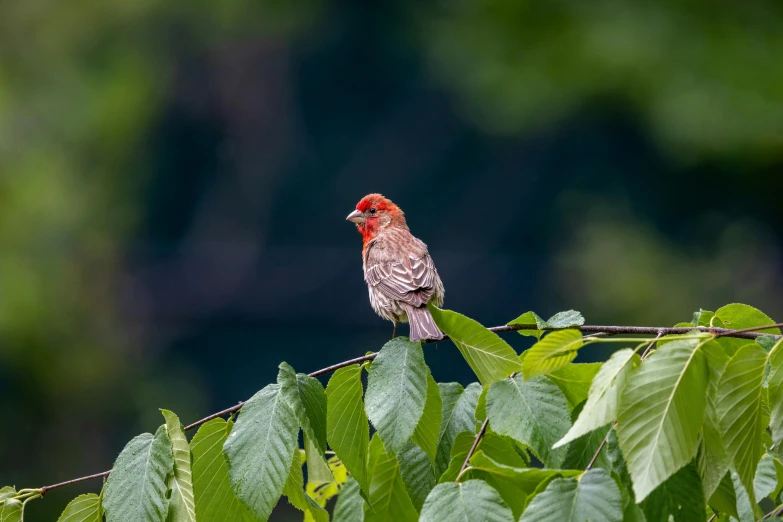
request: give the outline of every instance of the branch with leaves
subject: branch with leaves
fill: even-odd
[[[282,495],[310,521],[532,521],[580,521],[665,520],[762,519],[766,503],[769,518],[780,513],[775,504],[783,488],[780,442],[783,437],[783,327],[751,306],[732,304],[713,312],[698,311],[690,322],[668,327],[590,326],[577,311],[562,312],[545,321],[530,311],[504,326],[488,328],[458,313],[431,307],[434,320],[453,342],[479,380],[464,388],[456,383],[436,383],[425,361],[422,345],[402,337],[391,340],[381,350],[304,375],[282,362],[277,380],[243,402],[183,427],[175,414],[162,409],[165,423],[154,433],[141,434],[127,444],[109,471],[35,489],[0,488],[0,521],[21,522],[25,504],[58,487],[96,478],[107,478],[100,493],[79,496],[67,506],[59,521],[156,522],[266,521]],[[573,363],[581,349],[598,342],[624,344],[604,363]],[[496,333],[514,331],[535,338],[532,346],[519,354]],[[332,372],[326,388],[316,377]],[[331,516],[326,505],[336,496]],[[199,428],[190,441],[184,433]]]

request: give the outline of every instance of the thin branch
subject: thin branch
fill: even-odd
[[[611,431],[614,427],[616,425],[616,421],[614,421],[610,429],[605,436],[596,451],[585,469],[585,471],[591,470],[600,454],[607,443],[609,435]]]
[[[99,473],[78,478],[66,481],[48,486],[42,487],[40,491],[42,498],[48,490],[54,489],[65,486],[93,479],[105,477],[109,476],[110,470],[105,472]]]
[[[311,377],[316,377],[323,374],[332,372],[332,371],[355,364],[373,360],[377,356],[377,352],[375,353],[367,354],[367,355],[339,363],[308,374]]]
[[[777,323],[772,325],[764,326],[758,326],[752,327],[736,330],[728,330],[720,332],[718,331],[723,329],[709,329],[714,332],[719,332],[714,337],[720,337],[727,336],[738,337],[737,333],[738,334],[749,332],[757,332],[761,330],[783,327],[783,323]],[[761,334],[757,334],[757,336],[766,334]],[[780,336],[775,335],[776,338]]]
[[[782,514],[783,514],[783,504],[779,506],[778,506],[763,517],[762,520],[765,520],[769,518],[778,516]]]
[[[241,401],[236,405],[218,412],[214,413],[191,424],[184,427],[183,430],[187,431],[200,426],[205,423],[216,418],[221,417],[228,414],[232,414],[240,410],[244,405],[247,401]]]
[[[659,339],[664,335],[662,331],[660,332],[659,332],[655,340],[648,345],[641,356],[641,359],[645,359],[648,355],[651,350],[655,345],[658,339]]]
[[[601,332],[612,335],[620,334],[656,335],[661,332],[665,335],[671,335],[682,334],[694,331],[712,333],[717,336],[724,336],[741,338],[754,339],[764,334],[757,333],[758,330],[783,327],[783,323],[777,323],[748,329],[736,330],[721,328],[697,327],[655,327],[621,326],[587,325],[579,326],[575,328],[583,332]],[[498,333],[503,332],[523,330],[536,330],[536,325],[507,325],[498,327],[490,328],[491,331]],[[776,335],[777,338],[781,337]]]
[[[607,444],[609,433],[608,431],[604,438],[585,469],[585,471],[590,471],[606,444]]]
[[[468,466],[470,458],[472,457],[482,438],[485,433],[488,426],[488,418],[484,420],[478,432],[461,468],[457,478],[459,478],[464,472]]]
[[[329,373],[338,369],[362,362],[373,360],[377,355],[377,353],[372,353],[367,355],[342,362],[316,371],[308,374],[311,377],[316,377],[323,374]],[[209,421],[219,417],[239,411],[246,402],[245,400],[236,405],[221,411],[217,412],[184,427],[183,429],[187,431],[197,427]]]
[[[783,327],[783,322],[749,329],[735,330],[720,328],[694,327],[677,327],[673,328],[665,327],[615,326],[586,325],[573,327],[583,332],[605,335],[627,334],[636,335],[646,335],[657,334],[657,336],[683,334],[693,331],[698,331],[711,333],[717,337],[721,336],[754,339],[764,334],[757,333],[753,330]],[[371,353],[366,355],[352,359],[312,372],[308,376],[315,377],[355,364],[373,360],[378,353]],[[200,426],[213,419],[238,412],[247,401],[243,401],[231,407],[210,415],[184,427],[184,430],[190,430]],[[42,496],[49,490],[89,480],[108,476],[111,471],[106,471],[39,488]],[[536,325],[505,325],[488,328],[492,332],[499,333],[523,330],[537,330]],[[486,429],[486,420],[480,431],[481,437]],[[477,435],[473,450],[474,451],[480,439]],[[430,340],[425,340],[424,343],[437,342]],[[472,451],[468,457],[472,456]]]
[[[489,421],[488,416],[487,417],[482,424],[464,461],[457,477],[457,482],[468,466],[470,458],[472,457],[476,450],[487,429]],[[513,380],[517,373],[518,372],[512,372],[509,378]]]

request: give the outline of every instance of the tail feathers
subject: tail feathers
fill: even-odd
[[[409,305],[405,305],[410,325],[410,335],[409,337],[411,341],[432,340],[441,340],[444,336],[437,326],[426,305],[421,307],[414,307]]]

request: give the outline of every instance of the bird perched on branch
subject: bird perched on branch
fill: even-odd
[[[444,296],[444,287],[425,244],[411,234],[401,209],[390,200],[379,194],[369,194],[360,200],[355,209],[345,218],[355,224],[363,240],[363,262],[364,278],[368,286],[371,305],[378,315],[394,322],[393,337],[395,336],[398,322],[410,322],[410,337],[411,341],[443,339],[444,335],[436,325],[427,307],[429,301],[441,307]]]

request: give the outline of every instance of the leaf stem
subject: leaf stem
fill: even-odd
[[[469,465],[469,461],[475,452],[481,439],[485,433],[488,426],[488,417],[482,424],[464,461],[456,480],[458,483],[463,473],[468,470]]]
[[[600,454],[607,443],[609,435],[611,431],[616,425],[616,421],[613,421],[612,426],[603,439],[584,471],[590,471],[595,463]]]
[[[656,338],[656,339],[651,342],[644,351],[641,356],[641,359],[646,359],[652,349],[655,345],[658,339],[659,339],[664,335],[661,331]]]
[[[762,519],[763,520],[783,514],[783,504],[779,505],[781,506],[778,506],[774,509],[765,515]]]

